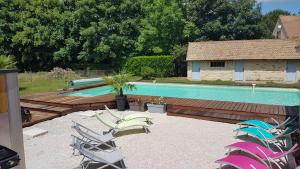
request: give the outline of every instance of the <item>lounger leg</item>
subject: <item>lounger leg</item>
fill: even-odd
[[[126,166],[124,160],[122,160],[120,161],[122,169],[126,169]]]
[[[103,131],[104,136],[106,134],[114,131],[114,129],[109,129],[107,132]]]
[[[143,127],[145,131],[146,135],[147,134],[150,132],[148,128],[147,127]]]
[[[153,124],[151,120],[149,119],[147,119],[146,122],[151,125]]]
[[[105,168],[109,166],[111,166],[117,169],[123,169],[113,164],[109,164],[111,163],[104,165],[101,167],[100,167],[96,169],[101,169]]]
[[[101,169],[105,168],[109,166],[107,163],[106,165],[104,165],[101,167],[100,167],[96,169]]]
[[[123,169],[113,164],[108,164],[111,166],[118,169]]]
[[[278,168],[278,169],[282,169],[282,168],[275,160],[271,160],[271,162],[275,164]]]
[[[91,161],[88,161],[87,165],[86,165],[85,169],[88,169],[89,164],[90,166]]]
[[[111,131],[113,136],[114,135],[118,132],[118,129],[111,129],[110,133]]]
[[[81,165],[83,169],[85,169],[83,162],[85,158],[84,156],[80,162],[80,166]]]
[[[117,147],[115,141],[111,141],[111,143],[113,147]]]
[[[260,141],[267,147],[268,145],[268,143],[267,143],[263,140]]]
[[[73,148],[72,156],[73,154],[75,157],[75,148]]]
[[[231,148],[227,148],[229,149],[227,150],[226,155],[229,155],[230,151],[231,153]]]
[[[239,133],[239,130],[236,130],[236,134],[235,134],[234,138],[237,138]]]

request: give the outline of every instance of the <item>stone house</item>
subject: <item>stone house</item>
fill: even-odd
[[[187,59],[186,57],[188,69],[187,72],[188,79],[193,80],[213,80],[236,81],[264,81],[287,82],[296,82],[300,80],[300,41],[291,40],[269,39],[263,40],[245,40],[223,41],[192,42],[188,43]]]
[[[282,39],[300,39],[300,16],[286,16],[280,15],[273,31],[273,35],[275,38]]]

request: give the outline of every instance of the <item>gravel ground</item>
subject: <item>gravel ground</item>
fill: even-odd
[[[211,169],[219,167],[213,162],[217,159],[224,156],[225,151],[224,146],[234,142],[233,134],[233,130],[236,126],[231,124],[215,122],[186,118],[168,116],[164,114],[152,114],[154,124],[150,126],[150,134],[140,133],[119,136],[116,140],[117,146],[121,147],[122,154],[125,158],[125,164],[130,169]],[[35,127],[50,131],[46,135],[40,136],[32,139],[24,138],[27,169],[72,169],[78,167],[81,157],[72,155],[72,148],[69,146],[71,142],[71,135],[75,133],[70,127],[73,120],[82,124],[96,131],[105,131],[109,130],[94,117],[91,118],[78,115],[78,113],[73,113],[66,116],[47,121],[24,129],[25,130]]]

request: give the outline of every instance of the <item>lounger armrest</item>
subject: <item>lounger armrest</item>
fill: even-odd
[[[96,132],[78,123],[74,121],[72,121],[73,123],[74,124],[70,127],[75,128],[76,127],[83,128],[89,132],[93,133],[94,134],[98,135],[100,134]]]
[[[262,150],[260,149],[262,148],[256,147],[266,158],[268,160],[269,166],[271,169],[272,169],[272,163],[274,163],[278,168],[282,168],[281,167],[278,163],[279,162],[277,162],[273,159],[266,155],[264,151]]]
[[[295,152],[299,150],[298,145],[299,144],[296,144],[287,151],[286,152],[285,154],[287,155],[287,154]]]
[[[271,118],[276,124],[277,125],[281,124],[276,120],[274,118]]]
[[[262,132],[258,130],[259,133],[263,136],[264,140],[268,140]],[[281,152],[283,152],[283,151],[280,147],[275,144],[273,144],[277,147],[278,147]],[[267,145],[269,149],[271,149],[268,142],[266,142]],[[272,140],[276,139],[278,136],[277,136],[272,139]]]
[[[267,139],[263,133],[258,129],[256,130],[261,134],[264,139],[264,140],[268,140]]]
[[[269,165],[268,166],[272,169],[272,163],[271,162],[275,163],[278,167],[279,165],[280,164],[276,164],[278,163],[272,159],[268,156],[266,154],[261,148],[257,147],[256,147],[265,157],[267,160]],[[262,160],[261,160],[262,162],[264,161]]]

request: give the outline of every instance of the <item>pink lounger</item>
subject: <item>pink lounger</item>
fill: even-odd
[[[221,169],[222,165],[229,165],[235,167],[239,169],[269,169],[269,166],[259,161],[252,159],[252,158],[241,155],[230,155],[228,156],[223,158],[216,161],[216,163],[219,163]]]
[[[249,154],[255,157],[262,162],[266,164],[267,161],[275,164],[278,166],[279,166],[277,162],[274,160],[279,159],[280,159],[297,150],[297,144],[296,144],[291,148],[287,151],[277,152],[273,151],[268,148],[255,143],[249,142],[238,142],[224,147],[229,149],[229,153],[232,149],[240,150]]]
[[[291,148],[288,151],[278,152],[273,151],[268,148],[255,143],[249,142],[239,142],[226,146],[226,148],[233,149],[237,149],[253,155],[257,156],[262,159],[266,159],[266,155],[269,158],[276,159],[284,157],[290,153],[291,153],[297,150],[297,144],[296,144]]]

